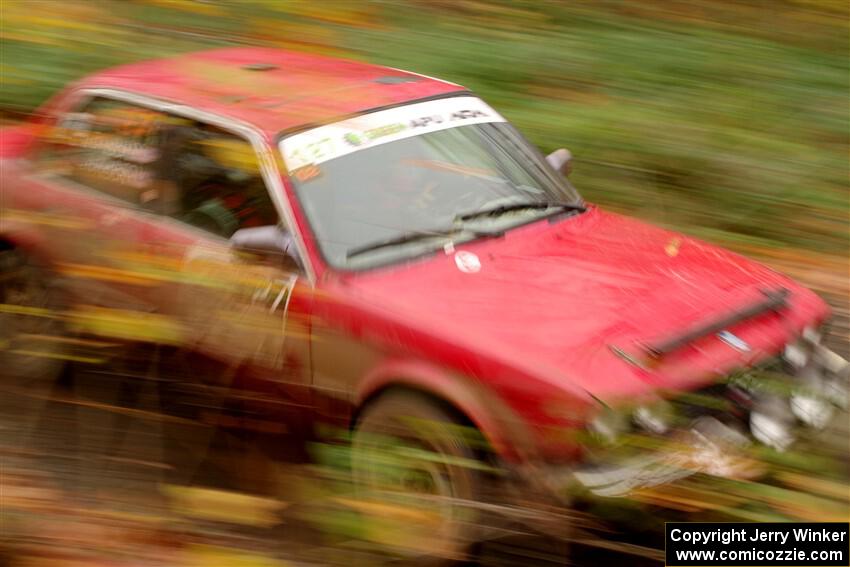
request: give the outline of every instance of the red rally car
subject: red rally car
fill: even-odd
[[[0,246],[3,273],[0,352],[5,380],[27,387],[51,376],[93,336],[163,345],[183,354],[185,392],[235,391],[261,418],[286,420],[298,411],[309,428],[326,421],[352,429],[356,480],[368,488],[387,482],[367,456],[398,441],[441,458],[407,458],[395,488],[474,502],[486,472],[459,463],[474,459],[500,463],[524,481],[557,492],[576,483],[600,495],[615,496],[717,467],[744,435],[782,451],[792,444],[797,426],[822,426],[842,397],[847,363],[820,344],[818,329],[830,313],[824,300],[779,273],[715,246],[604,210],[583,200],[567,180],[571,154],[561,149],[544,158],[500,113],[461,86],[406,71],[272,49],[233,48],[127,65],[88,76],[54,98],[26,125],[3,129]],[[446,547],[468,523],[456,506],[448,505],[430,539]],[[626,452],[617,439],[635,432],[675,441],[676,451]],[[786,395],[761,387],[748,371],[772,364],[788,374],[794,386]],[[724,403],[697,410],[679,403],[684,393],[702,392]],[[478,431],[481,443],[460,431]]]

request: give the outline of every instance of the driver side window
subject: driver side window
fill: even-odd
[[[160,133],[160,145],[162,157],[159,163],[160,177],[174,188],[177,198],[169,216],[224,238],[230,238],[238,230],[278,225],[279,219],[261,174],[255,151],[249,142],[221,129],[197,122],[165,126]]]

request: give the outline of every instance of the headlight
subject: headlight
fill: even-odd
[[[783,359],[796,369],[803,368],[809,360],[809,353],[803,345],[799,343],[791,343],[786,346],[783,352]]]
[[[753,412],[750,417],[750,429],[752,434],[758,441],[779,451],[783,451],[794,441],[794,437],[787,422],[770,415],[757,412]]]
[[[627,433],[631,430],[627,412],[619,411],[610,408],[606,408],[605,410],[592,419],[588,426],[592,434],[601,441],[606,444],[612,444],[616,442],[618,438]]]
[[[821,429],[825,427],[832,416],[834,411],[832,405],[827,401],[816,397],[803,394],[793,394],[790,403],[793,414],[801,421],[807,425],[817,429]]]
[[[658,401],[649,405],[645,405],[632,409],[613,409],[607,408],[590,422],[589,427],[592,434],[607,444],[613,444],[622,436],[633,431],[635,426],[644,432],[656,435],[664,435],[671,430],[674,419],[674,411],[672,405],[665,401]]]
[[[824,346],[818,346],[815,350],[815,360],[825,373],[825,379],[822,391],[823,396],[840,408],[847,410],[850,403],[850,363],[842,357]]]
[[[786,397],[768,394],[761,394],[751,412],[749,418],[749,427],[753,437],[762,443],[779,451],[784,451],[795,441],[794,426],[794,417]]]
[[[801,339],[785,349],[784,358],[795,368],[794,373],[801,387],[791,395],[790,407],[794,416],[806,425],[820,429],[826,426],[834,413],[834,405],[843,408],[847,407],[848,374],[847,361],[820,343],[823,335],[814,327],[808,327],[803,330]]]
[[[806,327],[803,331],[802,336],[804,340],[813,345],[820,344],[822,337],[821,332],[813,327]]]
[[[669,431],[673,422],[673,408],[668,402],[659,402],[649,406],[640,406],[634,412],[632,417],[636,425],[648,432],[659,435],[663,435]]]
[[[809,362],[815,350],[816,350],[822,339],[821,333],[813,327],[805,327],[799,340],[789,344],[785,348],[783,352],[783,359],[796,369],[801,369]]]

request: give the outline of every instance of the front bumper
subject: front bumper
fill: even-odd
[[[616,447],[594,451],[595,459],[577,467],[549,469],[545,483],[559,495],[582,490],[601,497],[627,497],[638,491],[665,485],[698,473],[728,479],[753,479],[765,473],[766,468],[757,455],[764,451],[790,452],[800,438],[822,430],[839,414],[847,410],[850,387],[850,364],[836,353],[819,344],[818,337],[805,337],[789,347],[782,356],[756,368],[745,369],[701,391],[688,393],[671,401],[676,410],[676,425],[660,434],[634,430],[623,438]]]

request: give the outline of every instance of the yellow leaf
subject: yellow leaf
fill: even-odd
[[[287,506],[276,499],[262,498],[241,493],[185,486],[165,485],[160,489],[170,498],[172,510],[184,516],[198,519],[224,522],[259,527],[270,527],[280,522],[278,512]],[[224,562],[210,562],[205,565],[236,565],[236,563]]]

